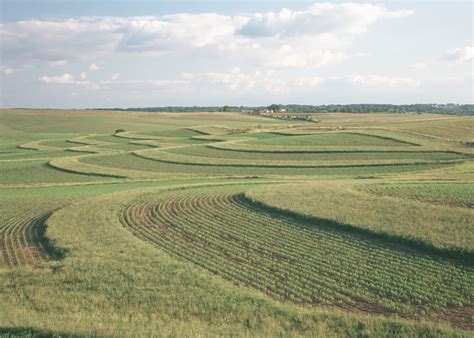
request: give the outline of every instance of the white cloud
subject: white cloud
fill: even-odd
[[[308,48],[308,46],[302,45],[295,47],[287,44],[274,51],[266,50],[265,52],[264,65],[271,67],[294,67],[299,68],[320,67],[329,63],[342,61],[349,56],[345,53],[340,51],[324,50],[320,50],[312,48]]]
[[[295,81],[295,86],[305,88],[311,88],[319,86],[326,80],[320,77],[314,76],[312,77],[300,78]]]
[[[315,76],[299,76],[289,79],[283,79],[277,72],[271,71],[260,72],[262,71],[244,72],[239,68],[235,67],[229,71],[223,72],[183,73],[180,79],[140,79],[118,80],[117,73],[109,80],[103,80],[95,81],[87,80],[83,74],[77,79],[70,74],[64,74],[60,76],[44,76],[40,78],[40,81],[47,84],[56,84],[80,86],[89,89],[107,89],[126,86],[128,88],[153,88],[157,87],[161,90],[175,91],[196,90],[196,88],[208,93],[226,93],[229,91],[239,94],[251,93],[258,89],[270,94],[311,90],[324,82],[323,78]]]
[[[49,84],[57,84],[81,86],[88,89],[109,89],[121,86],[147,88],[157,87],[171,91],[184,91],[188,90],[195,91],[198,87],[201,92],[226,94],[230,92],[237,94],[250,94],[258,90],[268,94],[286,94],[308,92],[326,83],[335,83],[342,81],[365,87],[388,88],[411,88],[419,86],[420,82],[414,79],[376,75],[360,75],[326,78],[319,76],[309,75],[282,76],[280,71],[259,71],[245,72],[236,67],[226,72],[209,72],[183,73],[180,79],[140,79],[118,80],[118,72],[109,80],[89,81],[83,72],[77,81],[72,75],[67,73],[60,76],[41,77],[40,81]]]
[[[98,71],[100,69],[99,65],[98,67],[95,63],[93,63],[89,65],[89,70],[94,71]]]
[[[73,75],[67,73],[57,76],[44,76],[39,78],[40,81],[47,84],[73,85],[91,89],[108,89],[112,86],[118,86],[122,85],[133,86],[156,86],[160,87],[189,85],[189,80],[164,80],[160,79],[150,80],[140,80],[142,79],[131,80],[117,81],[118,76],[114,75],[111,80],[103,80],[95,81],[87,80],[87,76],[86,72],[82,72],[77,80]]]
[[[160,55],[164,53],[179,53],[189,55],[191,49],[205,50],[214,57],[222,57],[238,55],[247,62],[260,66],[275,67],[318,67],[331,62],[336,62],[348,57],[341,49],[351,43],[353,37],[366,31],[375,23],[384,19],[402,17],[413,14],[406,10],[390,10],[382,5],[372,4],[335,4],[328,3],[314,5],[303,11],[293,11],[284,9],[276,13],[272,12],[230,16],[211,13],[175,14],[162,16],[124,17],[85,17],[62,20],[31,20],[8,23],[0,25],[0,34],[6,58],[21,58],[37,60],[53,60],[50,65],[62,65],[63,61],[78,58],[95,58],[111,53],[139,53],[143,55]],[[89,70],[98,70],[97,65],[91,64]],[[279,49],[287,45],[289,49]]]
[[[416,62],[418,63],[414,63],[410,65],[409,66],[414,69],[419,70],[423,70],[427,68],[429,66],[425,63],[421,62]]]
[[[80,74],[79,79],[76,79],[72,74],[66,73],[62,75],[56,76],[44,76],[39,78],[39,81],[49,85],[70,85],[81,86],[90,89],[102,89],[107,88],[107,84],[103,84],[99,82],[95,82],[87,80],[87,76],[85,72]]]
[[[403,10],[389,11],[383,5],[349,3],[343,4],[321,3],[314,5],[303,11],[292,11],[288,9],[283,9],[278,13],[270,12],[263,14],[258,13],[253,15],[250,19],[238,32],[243,35],[254,37],[267,37],[271,36],[288,37],[293,37],[305,35],[335,34],[339,33],[346,34],[355,34],[365,32],[374,23],[384,18],[392,18],[409,16],[413,14],[413,11]]]
[[[135,79],[133,80],[129,80],[117,81],[107,80],[99,81],[99,85],[103,86],[106,85],[110,86],[111,85],[125,85],[130,86],[128,85],[145,86],[158,87],[175,86],[179,86],[188,85],[190,81],[184,80],[169,80],[159,79],[149,80]]]
[[[392,77],[377,75],[356,75],[350,78],[350,80],[352,83],[360,85],[367,87],[384,87],[395,88],[412,87],[416,87],[420,85],[420,82],[414,79],[408,78]]]
[[[120,19],[122,38],[117,47],[120,51],[137,52],[164,52],[178,49],[201,48],[223,42],[234,34],[236,28],[242,25],[246,20],[244,17],[219,15],[211,13],[195,14],[176,14],[159,17],[136,17]]]
[[[68,60],[58,60],[56,61],[52,61],[48,62],[49,66],[54,67],[63,66],[67,64],[68,62]]]
[[[4,75],[10,75],[14,73],[16,71],[13,68],[9,67],[5,67],[7,66],[3,67],[2,66],[1,70]]]
[[[117,31],[120,27],[113,19],[107,18],[79,18],[77,19],[53,20],[29,20],[0,24],[0,39],[2,42],[2,50],[5,58],[21,58],[37,60],[69,60],[90,55],[95,56],[99,53],[112,50],[117,44],[122,35]]]
[[[48,84],[74,84],[75,82],[74,76],[68,73],[58,76],[44,76],[39,78],[40,81],[45,83]]]
[[[472,61],[474,58],[474,46],[466,46],[464,47],[451,49],[445,52],[444,59],[453,62],[461,63],[466,62]]]
[[[299,76],[283,79],[278,73],[271,71],[242,72],[239,68],[235,68],[228,72],[216,72],[196,73],[192,74],[188,73],[183,74],[183,78],[188,81],[189,84],[195,88],[209,88],[213,91],[218,92],[232,91],[234,93],[251,93],[258,89],[270,94],[281,93],[289,93],[297,91],[302,91],[309,90],[320,85],[324,81],[321,77],[311,76],[303,77]]]

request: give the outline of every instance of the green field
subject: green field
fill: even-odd
[[[411,199],[424,202],[430,202],[436,204],[473,208],[474,206],[474,184],[470,182],[464,183],[430,183],[408,184],[384,184],[372,186],[367,186],[366,191],[379,195],[391,196],[406,199]]]
[[[311,114],[311,122],[294,121],[235,113],[157,113],[124,111],[0,109],[0,336],[227,336],[330,337],[466,337],[474,335],[474,149],[471,145],[473,117],[449,115],[372,113],[362,114]]]

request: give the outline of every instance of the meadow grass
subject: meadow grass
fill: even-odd
[[[474,141],[474,127],[473,127],[469,117],[457,117],[456,119],[444,120],[438,120],[426,121],[422,123],[408,123],[396,125],[396,128],[400,130],[415,132],[420,134],[453,141],[470,142]]]
[[[156,173],[170,173],[183,175],[250,176],[248,175],[266,176],[290,176],[295,175],[299,176],[320,175],[330,176],[331,175],[338,175],[355,176],[365,174],[382,174],[438,168],[448,165],[446,164],[416,164],[389,165],[373,166],[369,165],[351,166],[350,164],[337,167],[284,167],[283,165],[279,167],[271,166],[266,167],[255,165],[215,165],[204,163],[187,163],[171,160],[162,160],[158,157],[148,157],[151,155],[133,154],[120,154],[116,155],[106,156],[100,157],[92,156],[80,159],[80,163],[91,165],[98,167],[111,168],[125,170],[131,170]]]
[[[224,282],[221,278],[211,275],[191,264],[176,259],[133,236],[120,224],[118,216],[122,206],[150,190],[137,189],[83,200],[57,212],[48,221],[47,236],[68,253],[63,260],[46,264],[34,270],[29,269],[1,270],[2,300],[4,305],[0,309],[2,331],[7,332],[24,328],[37,332],[52,332],[86,335],[174,335],[185,336],[189,335],[282,336],[304,336],[411,335],[461,336],[463,332],[427,323],[414,323],[398,319],[359,316],[302,307],[275,301],[260,293]]]
[[[342,159],[321,159],[292,161],[291,158],[276,160],[272,160],[268,159],[264,161],[256,159],[210,157],[193,155],[192,150],[188,153],[182,154],[173,150],[178,148],[172,148],[163,150],[159,149],[136,153],[142,157],[167,163],[184,164],[215,166],[241,167],[278,168],[305,167],[311,168],[353,166],[351,167],[362,166],[402,165],[436,163],[442,163],[446,164],[462,162],[460,161],[443,161],[433,156],[426,158],[403,158],[392,158],[388,157],[379,159],[370,157],[357,160],[352,158]],[[457,158],[463,158],[459,156],[453,155],[445,157]]]
[[[396,140],[386,139],[376,137],[367,135],[343,132],[338,132],[324,133],[320,133],[307,135],[287,136],[276,134],[265,135],[265,133],[255,133],[249,135],[256,137],[258,140],[247,141],[248,144],[277,145],[302,146],[314,145],[319,146],[330,146],[349,145],[362,146],[366,145],[387,146],[398,146],[404,143]]]
[[[66,138],[65,140],[57,140],[41,141],[40,144],[42,145],[54,147],[61,148],[65,149],[73,147],[80,145],[78,144],[73,142],[69,142]]]
[[[78,173],[62,171],[56,170],[48,165],[48,161],[41,160],[43,161],[23,161],[19,164],[10,162],[6,164],[0,165],[0,184],[25,184],[48,183],[80,182],[97,181],[100,177],[97,175],[82,175]]]
[[[322,336],[326,337],[369,336],[472,336],[474,312],[472,282],[474,249],[472,195],[473,151],[468,142],[472,117],[414,114],[312,114],[313,122],[293,121],[233,113],[166,113],[64,110],[0,109],[0,300],[0,335],[159,336]]]
[[[0,162],[15,161],[20,161],[24,160],[29,161],[37,159],[46,159],[78,155],[71,151],[62,150],[58,151],[48,152],[31,150],[21,149],[12,149],[12,151],[8,151],[0,154]]]
[[[441,311],[453,306],[462,307],[471,304],[471,293],[469,280],[474,277],[474,270],[454,265],[449,261],[443,261],[415,251],[407,247],[394,247],[382,241],[369,240],[346,231],[337,231],[340,226],[320,220],[304,223],[298,220],[261,209],[243,196],[246,186],[187,190],[149,196],[127,206],[122,215],[122,223],[138,237],[155,244],[176,256],[185,258],[227,279],[253,287],[278,298],[299,303],[330,305],[370,312],[376,311],[406,315],[415,315],[420,312],[426,315],[431,310]],[[439,291],[440,285],[433,284],[433,275],[442,284],[457,285],[458,290],[445,289],[446,295]],[[408,279],[412,272],[422,269],[426,278]]]
[[[388,196],[433,203],[435,204],[473,208],[474,206],[474,183],[447,183],[431,182],[433,183],[389,184],[368,185],[357,188],[374,194]]]
[[[140,134],[144,135],[157,136],[162,137],[183,138],[190,138],[194,136],[204,135],[203,134],[203,133],[192,129],[186,128],[181,128],[177,129],[167,129],[158,131],[144,132]]]
[[[451,152],[419,151],[341,151],[337,149],[317,152],[318,151],[302,153],[289,151],[285,152],[270,152],[231,151],[224,149],[219,149],[212,146],[202,145],[204,146],[186,147],[177,148],[167,150],[167,152],[185,155],[224,159],[250,160],[269,161],[336,161],[340,160],[347,161],[367,160],[390,159],[407,159],[430,160],[447,160],[465,158],[465,156],[457,153]]]
[[[387,196],[377,196],[353,189],[352,185],[362,184],[356,181],[334,181],[332,182],[318,182],[299,184],[290,184],[260,188],[246,192],[248,197],[271,207],[300,214],[309,217],[315,217],[333,221],[372,231],[380,234],[393,235],[397,237],[418,241],[440,249],[455,250],[451,255],[456,256],[458,251],[474,253],[474,224],[472,220],[474,216],[474,211],[467,209],[454,209],[447,207],[397,199]]]

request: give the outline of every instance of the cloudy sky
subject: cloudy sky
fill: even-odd
[[[409,1],[364,3],[275,1],[145,1],[1,0],[0,49],[0,107],[126,107],[180,105],[268,105],[273,103],[327,104],[334,103],[415,103],[438,102],[473,103],[473,6],[471,2],[443,2]]]

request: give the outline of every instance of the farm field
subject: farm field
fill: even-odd
[[[127,111],[0,109],[0,336],[309,336],[340,337],[355,336],[468,337],[474,335],[474,117],[467,116],[423,114],[355,113],[313,113],[307,121],[275,118],[239,113],[159,113]]]

